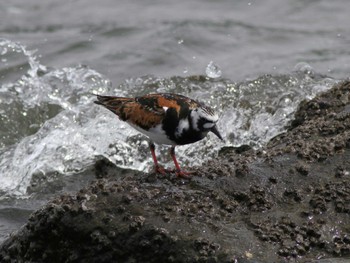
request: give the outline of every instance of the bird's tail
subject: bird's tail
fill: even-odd
[[[132,98],[118,97],[112,96],[96,95],[97,97],[97,101],[94,101],[95,104],[101,105],[108,109],[119,116],[120,116],[120,110],[121,108],[125,103],[133,101],[133,99]]]

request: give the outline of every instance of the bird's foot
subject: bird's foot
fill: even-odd
[[[181,170],[175,170],[175,173],[177,177],[186,179],[190,179],[192,177],[188,175],[194,174],[194,172],[185,171]]]
[[[165,175],[174,171],[167,169],[160,165],[157,165],[153,168],[155,168],[155,173],[156,173],[160,174]]]
[[[188,175],[194,174],[196,172],[182,171],[184,170],[171,169],[167,169],[160,165],[158,165],[154,167],[155,171],[155,173],[159,174],[166,175],[170,173],[175,173],[176,176],[180,178],[189,179],[192,177]]]

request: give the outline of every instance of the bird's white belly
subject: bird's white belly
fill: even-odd
[[[172,145],[176,145],[176,143],[170,140],[163,129],[161,128],[161,124],[149,129],[150,130],[145,130],[141,128],[140,127],[130,123],[128,123],[130,126],[137,130],[145,135],[150,138],[150,140],[154,142],[155,143],[159,144]]]

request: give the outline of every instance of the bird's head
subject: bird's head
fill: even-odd
[[[223,140],[223,139],[217,128],[216,123],[218,122],[219,118],[219,117],[211,108],[206,106],[202,106],[192,110],[191,115],[193,128],[197,131],[201,132],[206,135],[209,131],[213,132],[219,139]]]

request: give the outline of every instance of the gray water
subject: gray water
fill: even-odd
[[[348,77],[350,62],[350,5],[347,0],[325,1],[318,0],[214,1],[149,1],[79,0],[75,1],[41,0],[12,0],[0,2],[0,232],[0,242],[11,232],[24,224],[29,214],[50,199],[63,192],[74,191],[87,184],[93,178],[83,173],[98,159],[106,157],[122,169],[149,170],[152,165],[146,139],[107,111],[94,105],[92,93],[114,94],[121,96],[132,96],[155,92],[171,92],[180,93],[205,102],[217,110],[220,115],[219,127],[226,139],[224,144],[212,136],[194,145],[178,147],[178,159],[184,165],[193,166],[215,157],[222,146],[248,144],[258,149],[271,138],[284,130],[300,102],[328,89],[338,81]],[[172,165],[164,147],[158,147],[161,163]]]

